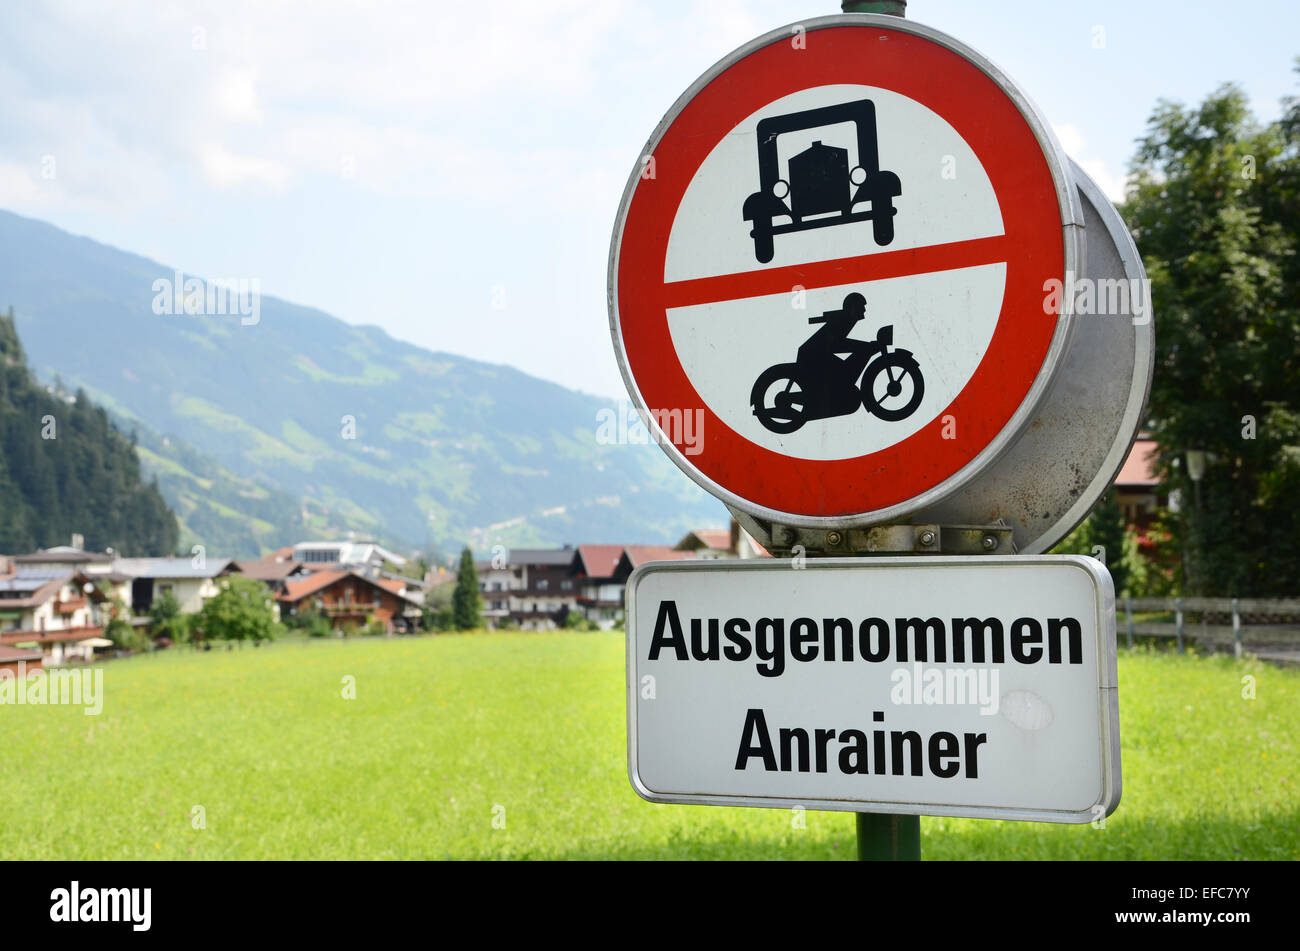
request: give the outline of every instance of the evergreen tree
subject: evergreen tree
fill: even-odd
[[[53,395],[38,384],[28,369],[11,311],[0,319],[0,551],[19,552],[68,543],[73,533],[83,533],[88,550],[112,549],[123,554],[168,554],[174,551],[180,534],[177,522],[155,485],[143,484],[134,445],[110,424],[107,414],[80,389],[70,403],[60,384]]]
[[[1125,537],[1126,525],[1113,487],[1103,497],[1089,516],[1089,540],[1093,549],[1102,548],[1100,554],[1111,575],[1116,595],[1121,596],[1127,588],[1129,573],[1125,552]]]
[[[457,630],[473,630],[482,626],[482,600],[472,554],[467,546],[462,552],[452,600],[453,618]]]

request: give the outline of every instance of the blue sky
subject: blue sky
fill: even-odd
[[[258,278],[264,293],[320,308],[352,323],[377,324],[401,340],[499,363],[612,399],[624,394],[607,331],[605,288],[608,242],[622,187],[655,123],[689,84],[731,50],[768,29],[838,11],[836,0],[556,0],[544,3],[278,3],[156,3],[119,7],[90,3],[11,4],[0,10],[0,206],[210,278]],[[995,61],[1038,103],[1066,150],[1117,197],[1134,144],[1158,98],[1194,103],[1225,81],[1242,85],[1262,120],[1277,117],[1279,97],[1300,92],[1292,69],[1300,50],[1300,4],[1285,0],[1233,4],[1163,0],[1095,1],[1086,5],[1022,0],[911,0],[907,16],[955,36]]]

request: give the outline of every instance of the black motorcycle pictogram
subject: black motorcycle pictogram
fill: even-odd
[[[877,245],[889,245],[894,237],[894,199],[903,193],[898,175],[880,168],[874,102],[864,99],[760,120],[756,129],[760,188],[743,202],[742,217],[754,224],[751,230],[757,262],[769,263],[774,257],[774,235],[867,220],[873,221],[873,237]],[[824,145],[820,140],[788,160],[788,180],[780,175],[777,143],[780,135],[852,121],[856,131],[856,164],[850,169],[847,149]],[[869,205],[869,210],[854,210],[861,204]],[[776,223],[777,218],[789,218],[788,222]]]
[[[763,426],[774,433],[787,434],[797,430],[807,421],[851,414],[862,408],[885,421],[903,421],[918,409],[924,394],[924,380],[918,363],[909,350],[893,349],[893,325],[881,326],[874,341],[863,341],[847,336],[865,316],[865,296],[855,292],[844,297],[842,308],[809,319],[809,324],[823,324],[798,350],[795,362],[773,365],[760,374],[750,394],[752,410]]]

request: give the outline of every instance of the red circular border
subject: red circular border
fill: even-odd
[[[1057,321],[1043,311],[1044,282],[1063,277],[1065,253],[1058,193],[1041,144],[1013,100],[983,71],[957,53],[921,36],[866,25],[830,27],[806,33],[806,50],[780,39],[747,55],[707,83],[682,109],[654,148],[656,177],[639,180],[629,203],[618,253],[616,307],[627,367],[648,408],[703,408],[703,425],[691,434],[703,442],[686,462],[716,484],[752,504],[801,516],[828,517],[866,514],[906,502],[950,478],[988,446],[1012,418],[1030,390],[1048,354]],[[736,433],[708,408],[686,375],[671,341],[664,298],[666,247],[681,199],[698,169],[723,136],[764,105],[803,89],[832,84],[861,84],[890,89],[923,104],[947,121],[978,156],[997,196],[1004,222],[1007,274],[1002,309],[987,352],[966,386],[935,420],[910,437],[880,451],[848,460],[795,459],[765,448]],[[958,438],[943,438],[943,418],[955,418]]]

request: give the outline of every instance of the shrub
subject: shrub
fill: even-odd
[[[580,613],[576,611],[570,611],[563,621],[562,627],[572,630],[579,631],[595,631],[599,630],[599,625],[595,622],[588,619]]]
[[[202,630],[206,639],[223,639],[231,641],[259,641],[272,639],[277,628],[272,611],[272,603],[264,583],[235,575],[220,580],[221,591],[208,601],[194,618],[194,626]]]

